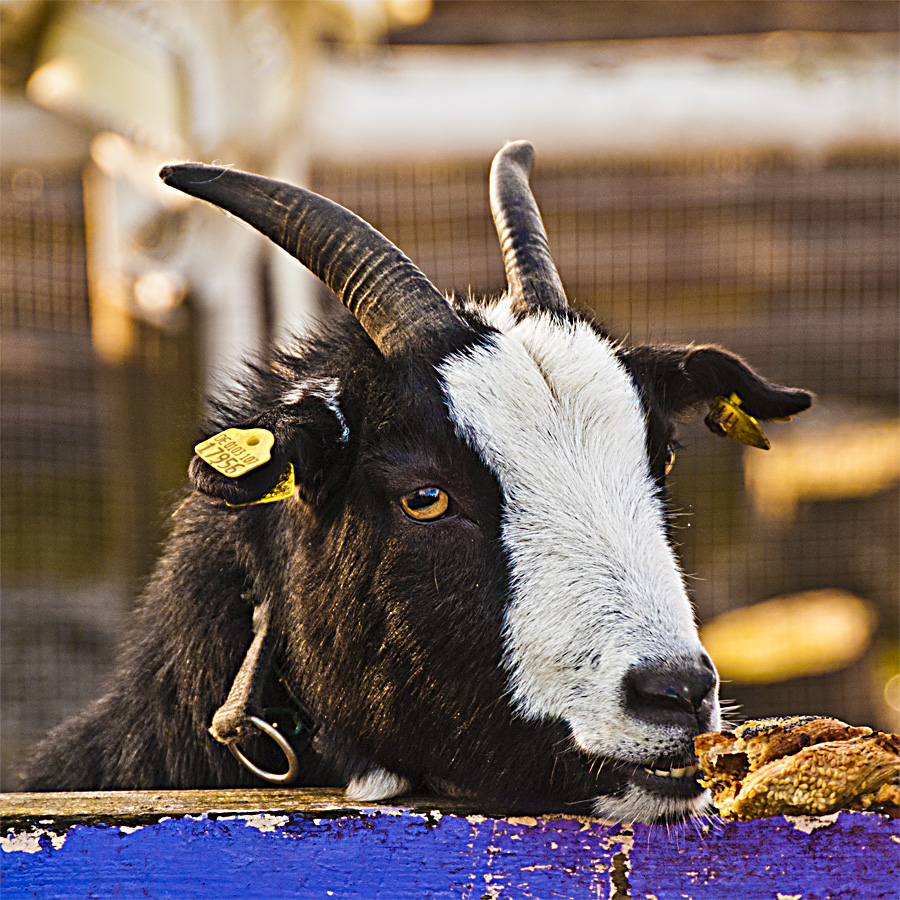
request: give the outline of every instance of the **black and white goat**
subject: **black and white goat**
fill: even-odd
[[[195,491],[175,510],[172,535],[145,594],[106,696],[52,734],[39,750],[25,785],[33,790],[238,786],[257,782],[208,731],[234,680],[245,680],[254,612],[265,608],[278,676],[268,679],[307,726],[291,739],[303,784],[344,784],[351,799],[382,799],[412,789],[452,793],[530,811],[578,811],[618,820],[675,820],[699,811],[706,801],[695,777],[692,737],[719,724],[716,672],[702,647],[667,526],[665,478],[672,459],[673,420],[722,396],[736,395],[746,413],[761,420],[789,416],[810,406],[810,394],[766,382],[734,355],[713,346],[621,346],[568,305],[528,183],[533,157],[531,145],[519,141],[500,150],[491,173],[491,200],[510,288],[499,300],[446,300],[392,243],[349,211],[308,191],[238,171],[191,164],[168,167],[160,174],[167,184],[216,204],[260,230],[323,279],[350,311],[320,333],[252,370],[242,400],[222,407],[211,430],[261,428],[275,436],[269,461],[238,477],[223,475],[196,456],[189,469]],[[285,500],[259,503],[291,464],[297,487]],[[273,744],[246,753],[265,764]]]

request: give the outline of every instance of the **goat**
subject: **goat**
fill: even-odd
[[[253,785],[257,780],[234,756],[278,768],[279,750],[266,740],[250,750],[246,720],[275,737],[306,785],[343,785],[352,800],[383,799],[414,789],[458,795],[527,812],[575,811],[623,821],[678,821],[703,809],[709,800],[697,780],[692,738],[720,725],[717,674],[701,643],[672,543],[666,508],[666,476],[672,464],[675,420],[721,397],[732,402],[710,425],[723,433],[733,415],[748,423],[790,416],[810,406],[810,393],[769,383],[736,356],[715,346],[623,346],[586,316],[570,309],[529,184],[534,149],[517,141],[498,152],[491,171],[491,204],[508,280],[508,292],[492,300],[445,298],[398,248],[353,213],[309,191],[236,170],[187,163],[162,169],[163,182],[242,218],[306,265],[340,297],[347,310],[312,336],[250,368],[240,397],[217,406],[207,432],[255,429],[270,437],[269,458],[243,474],[224,474],[196,455],[188,470],[194,489],[173,513],[173,531],[145,592],[106,694],[44,740],[25,783],[29,790],[192,788]],[[292,711],[295,736],[248,715],[267,701]],[[234,681],[242,712],[232,730],[221,723],[208,730]]]

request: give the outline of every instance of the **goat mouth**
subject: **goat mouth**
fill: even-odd
[[[615,793],[625,789],[626,785],[631,785],[645,794],[649,794],[668,801],[693,801],[705,791],[698,780],[700,773],[699,760],[691,755],[679,759],[670,757],[641,763],[611,758],[602,759],[595,756],[585,756],[585,763],[594,780],[594,786],[600,789],[602,794]]]
[[[696,758],[673,763],[658,761],[645,766],[641,765],[631,767],[629,775],[630,781],[641,789],[670,798],[693,799],[702,793],[703,789],[698,780],[699,766]]]

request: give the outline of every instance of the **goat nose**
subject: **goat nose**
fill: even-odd
[[[686,719],[693,725],[697,720],[703,726],[709,718],[709,710],[701,709],[717,685],[717,676],[711,663],[705,655],[695,663],[674,665],[670,664],[651,664],[632,667],[625,675],[625,698],[627,708],[638,717],[655,724],[687,724]]]

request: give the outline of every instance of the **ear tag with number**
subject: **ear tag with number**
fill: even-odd
[[[741,401],[737,394],[732,393],[729,398],[719,397],[714,401],[704,421],[708,428],[717,435],[726,436],[743,444],[765,450],[769,450],[771,445],[756,419],[740,408]]]
[[[282,501],[288,499],[293,495],[295,488],[294,470],[292,464],[288,463],[287,468],[281,476],[274,488],[258,500],[242,504],[231,504],[226,501],[226,505],[230,507],[242,507]]]
[[[266,429],[258,428],[248,429],[230,428],[213,436],[195,446],[195,453],[205,462],[222,474],[231,478],[236,478],[262,465],[271,458],[271,451],[275,441],[274,435]]]

